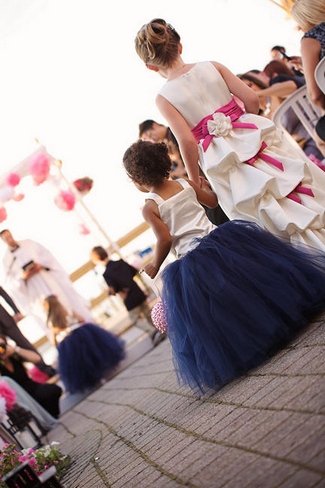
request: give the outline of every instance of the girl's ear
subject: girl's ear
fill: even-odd
[[[150,70],[157,72],[160,70],[155,66],[151,64],[146,64],[146,67]]]

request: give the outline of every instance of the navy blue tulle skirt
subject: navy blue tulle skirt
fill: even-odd
[[[72,331],[62,342],[58,344],[58,370],[61,379],[67,391],[74,393],[83,391],[94,386],[106,375],[115,369],[125,356],[124,343],[120,338],[98,326],[91,323],[85,323],[78,328]]]
[[[163,283],[162,304],[168,327],[168,336],[172,346],[174,362],[179,381],[201,394],[210,389],[217,390],[225,384],[262,363],[279,348],[284,345],[314,317],[325,310],[325,253],[306,247],[295,247],[262,230],[257,224],[235,220],[221,225],[201,240],[197,247],[182,258],[168,265],[162,273]]]

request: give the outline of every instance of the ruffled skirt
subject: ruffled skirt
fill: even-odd
[[[98,326],[91,323],[85,323],[78,328],[72,331],[58,346],[58,370],[62,381],[67,391],[74,393],[83,391],[96,385],[102,378],[115,369],[125,356],[124,343],[120,338]]]
[[[168,265],[162,273],[163,283],[162,304],[168,327],[168,334],[172,347],[175,367],[179,380],[200,394],[211,388],[216,390],[228,382],[262,363],[276,350],[285,344],[314,317],[325,309],[325,254],[318,250],[302,245],[297,248],[262,230],[257,224],[234,220],[221,225],[200,241],[197,247],[182,258]]]

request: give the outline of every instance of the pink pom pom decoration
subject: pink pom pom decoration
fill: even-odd
[[[7,179],[6,180],[8,185],[13,187],[17,186],[20,182],[20,176],[16,173],[10,173],[7,177]]]
[[[79,226],[79,233],[82,235],[88,235],[90,234],[90,230],[88,228],[85,224],[81,223]]]
[[[20,193],[15,195],[14,194],[13,199],[14,201],[18,202],[24,199],[25,197],[26,196],[22,193]]]
[[[50,170],[50,159],[47,155],[43,153],[39,153],[32,158],[29,163],[29,171],[34,181],[35,185],[39,185],[44,182],[47,178],[49,174]]]
[[[0,223],[6,220],[7,218],[7,212],[5,208],[6,207],[1,207],[0,210]]]
[[[7,411],[11,411],[14,406],[16,403],[16,392],[11,388],[9,386],[5,381],[0,381],[0,396],[4,398],[6,403],[6,407]]]
[[[71,191],[67,190],[61,190],[57,196],[55,197],[54,201],[58,208],[64,211],[70,211],[74,208],[76,200],[75,196]]]
[[[167,323],[165,314],[163,308],[162,302],[160,299],[153,307],[151,311],[151,317],[154,325],[159,331],[163,333],[167,333],[168,326]]]

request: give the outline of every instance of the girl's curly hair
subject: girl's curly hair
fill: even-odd
[[[156,185],[162,183],[163,179],[168,179],[171,169],[172,162],[168,153],[168,146],[164,143],[155,143],[148,141],[139,140],[131,145],[124,154],[123,159],[123,164],[128,176],[141,185]]]

